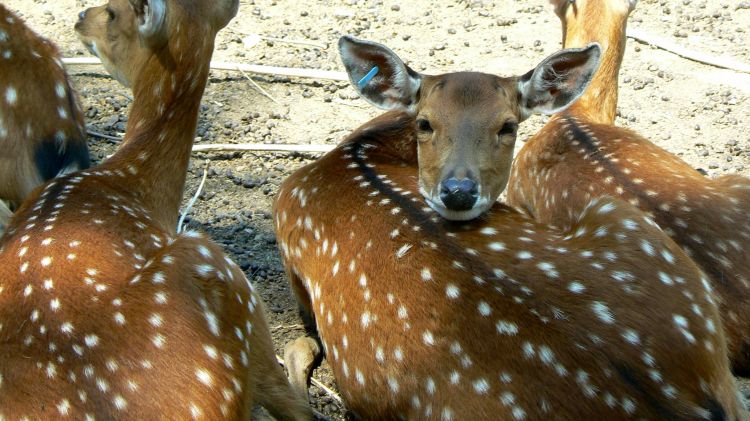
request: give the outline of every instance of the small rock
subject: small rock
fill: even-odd
[[[355,14],[353,10],[341,8],[338,8],[334,10],[334,17],[339,20],[350,19],[354,18]]]
[[[104,128],[111,130],[114,126],[114,125],[118,123],[119,119],[120,118],[116,115],[109,117],[103,124]]]

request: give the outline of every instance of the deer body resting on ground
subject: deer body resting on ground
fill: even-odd
[[[136,0],[111,0],[108,4],[85,11],[76,27],[84,43],[95,49],[134,89],[134,101],[123,146],[108,160],[95,168],[61,177],[36,190],[17,212],[0,249],[0,419],[54,419],[67,416],[76,419],[249,419],[253,403],[262,404],[279,419],[311,419],[308,403],[295,395],[276,360],[259,296],[237,266],[213,243],[198,233],[174,234],[201,98],[206,84],[215,35],[237,13],[238,1]]]
[[[636,1],[577,1],[558,1],[557,12],[563,23],[565,47],[575,47],[596,41],[603,45],[603,64],[588,89],[574,106],[552,118],[522,149],[514,163],[508,196],[509,203],[526,210],[539,221],[563,227],[569,226],[580,211],[593,198],[607,194],[627,200],[651,216],[659,226],[683,248],[710,278],[718,295],[727,336],[731,362],[736,374],[750,375],[750,213],[750,180],[737,175],[726,175],[713,180],[702,175],[683,161],[630,130],[613,126],[617,102],[617,80],[624,49],[626,20]]]
[[[485,177],[502,178],[511,161],[516,127],[526,113],[555,110],[574,101],[597,66],[598,47],[558,52],[522,78],[503,78],[481,73],[457,73],[434,76],[416,74],[385,46],[344,37],[339,43],[349,76],[366,99],[391,111],[363,125],[330,153],[293,174],[283,183],[273,209],[280,251],[303,312],[314,319],[316,331],[348,407],[363,419],[679,419],[746,419],[728,365],[720,317],[709,285],[689,258],[636,208],[614,199],[592,200],[569,230],[557,230],[495,202],[505,185],[504,179],[485,182]],[[308,370],[319,349],[312,336],[289,343],[285,356],[293,385],[305,395]],[[485,206],[471,222],[449,222],[477,213],[473,206]],[[563,68],[570,68],[567,79],[555,79]],[[534,107],[524,111],[517,97]]]
[[[87,168],[90,164],[82,113],[56,48],[52,43],[36,34],[18,17],[0,3],[0,201],[5,201],[15,208],[40,184],[56,176]],[[0,232],[11,216],[11,210],[0,202]]]

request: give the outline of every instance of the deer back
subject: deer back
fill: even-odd
[[[508,199],[510,204],[523,208],[540,221],[563,227],[569,226],[578,212],[594,197],[613,196],[627,201],[648,214],[673,240],[677,242],[711,279],[719,295],[728,333],[731,357],[735,370],[750,370],[747,348],[750,344],[750,306],[750,218],[746,211],[750,204],[750,180],[737,175],[724,176],[714,180],[708,179],[677,157],[630,130],[609,125],[592,123],[572,115],[563,115],[552,120],[527,143],[516,158],[509,183]]]
[[[414,117],[390,112],[366,124],[329,154],[295,173],[283,184],[274,211],[279,247],[301,304],[313,315],[327,356],[349,408],[364,418],[520,419],[642,416],[648,418],[707,417],[715,413],[742,414],[727,365],[721,322],[710,287],[690,259],[652,223],[630,205],[611,199],[593,200],[568,230],[553,229],[500,204],[474,222],[458,224],[444,221],[426,206],[418,191]]]

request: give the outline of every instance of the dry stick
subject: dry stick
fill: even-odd
[[[312,153],[328,152],[334,149],[336,145],[312,144],[308,145],[292,144],[211,144],[207,145],[195,145],[192,152],[225,151],[267,151],[290,152],[314,152]]]
[[[269,66],[247,64],[226,62],[212,61],[211,68],[215,70],[240,71],[245,71],[251,73],[292,77],[322,79],[340,81],[349,81],[347,74],[345,72],[329,71],[315,69]],[[92,65],[101,64],[100,59],[93,57],[85,57],[81,58],[62,58],[63,63],[67,65]]]
[[[290,152],[324,153],[334,149],[336,145],[314,144],[305,145],[293,144],[251,144],[219,144],[193,145],[192,152],[208,152],[231,151],[251,151]],[[116,141],[122,141],[122,138],[108,135],[89,130],[87,133],[93,136]]]
[[[206,159],[206,164],[203,171],[203,175],[202,180],[195,194],[191,199],[186,207],[184,211],[181,215],[177,227],[177,234],[183,232],[185,227],[183,226],[184,220],[196,202],[203,189],[207,178],[210,161]]]
[[[277,100],[268,93],[258,84],[244,71],[238,68],[237,70],[241,72],[246,79],[251,82],[251,83],[261,94],[265,96],[278,105],[281,105]]]
[[[316,379],[315,377],[311,376],[311,383],[322,390],[328,394],[343,407],[345,407],[343,400],[338,394],[321,382]],[[284,366],[284,360],[280,356],[276,355],[276,359],[280,365]]]
[[[636,40],[673,53],[684,58],[706,64],[739,72],[750,73],[750,65],[738,61],[727,57],[718,57],[688,49],[670,40],[649,34],[637,28],[627,28],[627,36]]]
[[[275,326],[270,330],[288,329],[301,329],[305,327],[301,324],[294,324],[292,325],[279,325]]]
[[[116,141],[122,141],[122,138],[114,136],[108,135],[94,131],[90,130],[87,130],[87,133],[92,136],[105,139]]]

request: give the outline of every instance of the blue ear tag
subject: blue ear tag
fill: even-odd
[[[357,83],[359,90],[363,90],[366,85],[376,76],[379,71],[379,67],[375,66]]]

